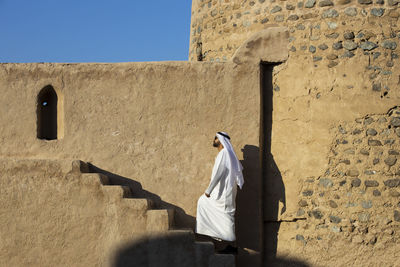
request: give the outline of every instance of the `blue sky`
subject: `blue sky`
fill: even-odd
[[[187,60],[189,43],[191,6],[190,0],[84,0],[0,0],[0,62],[120,62],[143,61]]]

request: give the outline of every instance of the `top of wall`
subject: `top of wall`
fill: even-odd
[[[390,38],[390,32],[400,39],[400,34],[398,26],[398,19],[400,15],[398,9],[400,0],[308,0],[302,1],[290,0],[193,0],[192,7],[191,35],[189,57],[190,61],[200,60],[205,61],[229,61],[239,46],[254,33],[271,26],[284,26],[288,27],[292,36],[298,39],[300,34],[310,41],[314,41],[313,32],[321,31],[331,35],[347,26],[354,26],[358,29],[360,28],[373,30],[377,25],[387,29]]]

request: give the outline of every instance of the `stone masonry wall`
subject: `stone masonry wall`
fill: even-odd
[[[297,220],[281,222],[277,255],[281,257],[288,256],[300,258],[312,266],[377,266],[381,264],[385,266],[398,266],[396,260],[400,256],[398,251],[400,236],[400,167],[399,163],[400,151],[400,108],[396,106],[384,114],[370,114],[365,117],[342,123],[337,127],[330,129],[334,137],[331,144],[326,171],[317,176],[312,176],[301,179],[300,184]]]
[[[386,114],[366,116],[349,123],[344,123],[337,128],[336,137],[331,147],[328,167],[324,174],[318,177],[308,177],[302,182],[301,198],[297,215],[306,217],[315,224],[314,237],[319,238],[318,234],[322,232],[333,232],[343,235],[351,242],[373,245],[378,242],[382,246],[387,242],[396,242],[400,237],[400,194],[399,190],[400,184],[400,171],[398,159],[400,154],[399,140],[400,136],[400,110],[397,106]],[[298,235],[296,239],[305,240],[303,235]]]
[[[374,61],[378,59],[383,63],[376,71],[382,71],[384,75],[390,75],[390,69],[393,65],[394,59],[399,58],[396,52],[400,31],[397,21],[399,17],[398,0],[341,0],[337,1],[325,0],[309,0],[305,1],[277,0],[194,0],[192,6],[191,39],[190,43],[189,60],[222,61],[229,60],[238,47],[252,34],[272,25],[286,26],[290,29],[291,52],[304,55],[312,54],[315,62],[321,61],[330,67],[336,66],[339,61],[353,56],[358,53],[364,53],[371,56]]]
[[[398,255],[399,224],[398,165],[399,141],[395,124],[398,108],[400,77],[400,47],[399,0],[307,0],[303,1],[257,0],[230,1],[226,0],[194,0],[192,6],[191,38],[189,60],[217,62],[230,61],[238,48],[255,33],[272,26],[287,26],[289,33],[289,60],[273,68],[273,101],[271,154],[278,173],[275,180],[267,181],[264,190],[264,239],[267,244],[264,251],[266,257],[298,258],[314,266],[375,266],[379,264],[396,267],[394,260]]]

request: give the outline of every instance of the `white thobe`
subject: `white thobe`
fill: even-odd
[[[235,201],[237,190],[236,184],[232,186],[228,184],[229,171],[228,162],[228,153],[226,149],[222,149],[217,155],[212,172],[210,184],[206,191],[207,194],[211,194],[208,199],[204,194],[199,198],[197,206],[196,229],[196,233],[218,238],[228,241],[232,241],[236,240],[235,233],[235,225],[234,221],[235,207]]]

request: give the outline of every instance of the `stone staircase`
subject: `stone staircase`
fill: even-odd
[[[138,219],[129,215],[129,210],[140,210],[145,213],[146,227],[146,245],[144,246],[147,251],[147,258],[143,260],[138,260],[137,246],[126,249],[122,256],[116,260],[116,266],[139,266],[138,263],[151,267],[168,266],[227,267],[235,266],[235,257],[232,255],[216,254],[214,251],[214,244],[211,242],[204,242],[196,241],[193,230],[189,229],[176,229],[174,226],[174,209],[159,209],[155,203],[151,200],[146,198],[135,198],[134,193],[130,190],[129,186],[119,185],[110,185],[109,176],[99,173],[90,173],[88,163],[78,160],[72,161],[72,170],[69,175],[79,175],[84,185],[89,186],[100,186],[105,195],[110,203],[118,201],[126,211],[125,215],[127,220],[134,220]],[[143,251],[143,245],[139,248]]]

